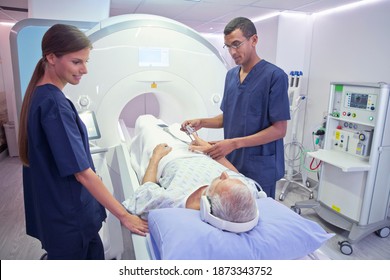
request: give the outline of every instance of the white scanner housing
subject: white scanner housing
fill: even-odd
[[[79,85],[75,86],[69,85],[65,87],[64,92],[74,103],[80,111],[91,110],[95,112],[101,133],[101,139],[96,142],[100,147],[111,147],[119,144],[122,138],[117,121],[127,115],[126,126],[131,128],[132,124],[139,115],[147,113],[152,114],[168,123],[181,122],[186,119],[213,116],[221,113],[219,108],[223,93],[225,75],[227,71],[226,64],[213,46],[195,31],[188,27],[177,22],[163,17],[148,15],[125,15],[106,19],[86,33],[93,43],[88,66],[88,74],[83,77]],[[222,135],[220,130],[210,130],[202,137],[215,138],[221,139]],[[141,102],[130,106],[126,106],[130,101],[143,94],[146,98],[137,98]],[[126,107],[129,112],[121,112]],[[156,104],[155,108],[147,108]]]

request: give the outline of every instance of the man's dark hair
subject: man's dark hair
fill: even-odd
[[[255,26],[252,21],[247,18],[243,17],[237,17],[230,21],[226,26],[224,30],[224,35],[228,35],[237,29],[240,29],[245,37],[248,39],[252,36],[257,33]]]

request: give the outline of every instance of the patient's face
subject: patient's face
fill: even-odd
[[[220,176],[214,179],[209,186],[203,186],[193,192],[187,199],[186,204],[186,208],[188,208],[198,210],[200,209],[200,199],[202,195],[206,195],[206,194],[211,196],[215,193],[218,192],[220,195],[225,192],[228,192],[230,187],[234,185],[238,184],[242,185],[243,184],[239,179],[231,178],[226,172],[222,172]]]
[[[243,183],[238,179],[229,177],[229,176],[226,172],[222,172],[220,176],[214,179],[209,186],[205,191],[206,194],[206,191],[208,195],[212,195],[216,192],[221,193],[228,190],[229,187],[235,185],[239,184],[242,185]]]

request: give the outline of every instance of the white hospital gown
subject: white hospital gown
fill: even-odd
[[[166,165],[157,183],[147,182],[136,189],[134,196],[126,200],[123,204],[129,212],[140,216],[146,220],[148,212],[153,209],[162,208],[185,207],[185,203],[188,196],[197,189],[202,186],[210,184],[214,178],[219,177],[223,171],[227,171],[230,176],[239,176],[244,179],[244,176],[233,172],[217,162],[206,156],[202,157],[188,158],[181,158],[173,160]],[[255,192],[255,186],[253,186]]]

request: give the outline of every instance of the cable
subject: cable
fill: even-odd
[[[303,150],[304,152],[304,148],[302,144],[296,141],[288,143],[287,142],[284,146],[285,154],[285,160],[288,166],[292,168],[292,170],[294,170],[298,169],[299,170],[295,172],[297,173],[290,175],[293,177],[301,173],[301,166],[300,159],[302,152]],[[298,147],[298,152],[296,152],[290,159],[290,149],[292,149],[294,145]],[[294,163],[298,160],[299,160],[298,164],[296,164]]]
[[[316,173],[319,171],[316,169],[309,168],[305,166],[305,161],[307,152],[311,151],[309,150],[305,150],[301,155],[301,164],[304,169],[309,172]],[[313,157],[312,161],[312,163],[314,159],[315,160]],[[312,165],[312,164],[313,163],[309,164]]]
[[[313,158],[310,164],[310,169],[313,170],[313,171],[318,169],[322,162],[320,159],[320,161],[317,165],[317,166],[313,168],[312,166],[315,160],[315,158]]]

